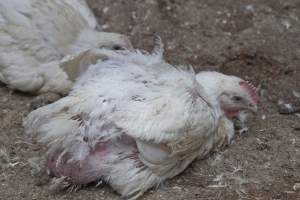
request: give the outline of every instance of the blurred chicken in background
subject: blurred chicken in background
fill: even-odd
[[[86,2],[81,0],[53,0],[49,1],[31,0],[0,0],[0,81],[6,84],[10,88],[17,90],[36,94],[50,92],[64,95],[68,93],[73,81],[71,77],[78,69],[69,68],[65,71],[61,64],[69,58],[62,60],[66,55],[78,54],[91,48],[105,48],[118,50],[123,49],[131,49],[132,45],[126,36],[117,33],[99,32],[99,27],[94,16],[87,6]],[[70,60],[74,57],[69,56]]]

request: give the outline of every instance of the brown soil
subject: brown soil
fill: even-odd
[[[159,199],[230,199],[300,199],[300,116],[296,114],[284,115],[279,115],[277,102],[281,100],[287,103],[295,103],[300,100],[293,95],[293,91],[300,92],[300,0],[246,0],[242,1],[230,0],[189,0],[185,1],[177,0],[120,0],[115,1],[105,0],[89,0],[90,5],[93,9],[105,30],[123,33],[129,36],[136,47],[150,50],[153,46],[154,33],[161,36],[165,44],[167,60],[174,64],[192,64],[198,70],[216,70],[240,76],[261,86],[262,97],[259,112],[249,120],[250,131],[244,136],[237,135],[233,144],[224,151],[212,153],[207,159],[196,161],[182,174],[144,195],[142,199],[152,200]],[[48,176],[44,173],[35,177],[28,161],[42,153],[38,144],[25,136],[21,123],[23,118],[31,109],[30,104],[33,100],[33,96],[11,91],[1,84],[0,93],[0,199],[34,199],[38,200],[53,199],[121,199],[106,184],[96,187],[92,184],[76,192],[60,192],[53,195],[48,189]]]

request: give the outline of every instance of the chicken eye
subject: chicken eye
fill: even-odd
[[[232,99],[237,102],[240,102],[242,99],[242,97],[238,96],[233,96]]]
[[[118,45],[115,45],[111,48],[114,50],[123,50],[123,48],[122,47]]]

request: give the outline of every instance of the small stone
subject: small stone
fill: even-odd
[[[291,25],[289,21],[285,20],[283,21],[282,22],[283,26],[287,29],[290,29]]]
[[[182,190],[182,188],[178,186],[174,186],[173,189],[178,190]]]
[[[277,105],[279,106],[284,104],[283,100],[279,99],[281,100],[278,100]]]
[[[102,11],[104,12],[102,13],[107,13],[108,12],[110,8],[108,7],[104,7]]]
[[[253,5],[250,4],[245,6],[245,10],[250,12],[254,12],[254,10],[255,10]]]
[[[299,190],[300,188],[300,183],[295,183],[293,187],[293,190]]]
[[[294,97],[299,98],[300,98],[300,93],[296,91],[293,90],[292,92]]]
[[[278,105],[279,113],[282,114],[293,114],[295,111],[292,105],[288,103],[286,104],[280,104]]]

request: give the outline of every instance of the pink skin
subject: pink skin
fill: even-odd
[[[241,110],[238,110],[234,111],[225,111],[226,116],[231,119],[232,119],[238,116],[238,115]]]
[[[100,180],[102,172],[97,170],[94,170],[95,166],[91,165],[97,160],[101,163],[102,159],[100,158],[105,158],[105,155],[107,155],[106,146],[103,142],[96,145],[96,146],[84,160],[72,162],[68,162],[71,157],[69,152],[65,153],[60,159],[60,163],[57,163],[59,155],[60,155],[61,151],[58,151],[49,156],[47,160],[47,166],[50,171],[54,176],[59,177],[63,176],[67,177],[67,180],[75,184],[86,184],[95,181]]]
[[[57,177],[66,177],[67,181],[73,184],[86,184],[100,180],[104,176],[109,173],[108,165],[111,164],[108,156],[117,156],[123,152],[132,152],[132,156],[125,157],[128,159],[138,160],[137,152],[136,142],[131,138],[125,135],[114,141],[103,142],[99,142],[94,148],[91,148],[90,153],[83,160],[79,161],[70,161],[71,155],[67,152],[58,160],[62,152],[63,151],[59,150],[49,155],[47,159],[47,167],[53,176]]]

